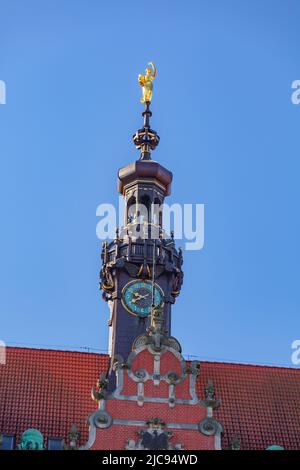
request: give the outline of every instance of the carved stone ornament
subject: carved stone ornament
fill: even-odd
[[[183,282],[183,273],[180,268],[175,268],[175,274],[172,287],[172,295],[176,297],[177,296],[181,293],[180,292]]]
[[[171,437],[172,439],[173,433],[166,430],[166,424],[159,418],[154,418],[145,424],[149,427],[138,432],[140,438],[137,442],[133,439],[128,440],[125,445],[125,449],[130,450],[178,450],[183,449],[182,445],[178,443],[173,446],[170,442]]]
[[[207,436],[219,435],[223,432],[223,428],[221,424],[212,416],[213,410],[217,408],[220,404],[220,400],[215,398],[215,392],[213,383],[210,379],[204,393],[206,399],[202,400],[199,400],[199,404],[206,407],[206,418],[201,421],[198,425],[198,431]]]
[[[20,450],[44,450],[43,440],[43,436],[39,430],[35,429],[28,429],[22,434],[20,443],[18,444],[17,449]]]
[[[102,373],[100,376],[95,387],[92,388],[92,399],[98,402],[102,399],[106,399],[108,396],[107,385],[108,387],[108,380],[106,374]]]
[[[96,427],[102,429],[108,428],[112,425],[113,421],[113,420],[110,414],[105,411],[101,410],[97,410],[99,411],[95,412],[93,420]]]
[[[101,288],[104,292],[108,292],[111,291],[114,287],[114,278],[112,272],[112,268],[108,265],[105,264],[102,268],[100,272],[100,290]]]
[[[139,369],[135,371],[135,375],[137,379],[141,382],[145,382],[149,377],[149,376],[146,370],[144,369]]]
[[[239,438],[235,437],[230,441],[229,451],[230,450],[241,450],[241,440]]]
[[[74,424],[73,424],[67,437],[67,444],[64,440],[64,444],[63,446],[64,450],[78,450],[79,448],[80,433],[79,432],[76,425]]]
[[[175,372],[172,371],[167,374],[167,378],[166,379],[167,383],[171,384],[175,384],[179,383],[181,377],[178,376],[176,372]]]
[[[208,417],[206,418],[198,424],[198,428],[201,433],[207,436],[211,436],[216,434],[218,432],[219,428],[219,423],[212,417]]]
[[[201,404],[207,407],[214,409],[218,408],[220,406],[221,400],[215,398],[215,391],[213,383],[210,379],[204,392],[205,398],[204,400],[200,400],[200,404]]]

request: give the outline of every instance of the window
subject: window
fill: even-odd
[[[0,438],[0,449],[3,450],[13,450],[15,446],[15,437],[14,435],[10,435],[3,434]]]
[[[148,195],[143,195],[141,198],[140,205],[143,206],[138,208],[140,209],[139,211],[140,221],[143,222],[150,222],[151,220],[151,208],[150,199]]]
[[[63,439],[59,438],[49,438],[48,441],[48,450],[63,450]]]
[[[154,202],[153,211],[153,218],[154,224],[159,225],[162,229],[162,214],[163,208],[161,200],[159,198],[155,198]]]
[[[133,196],[131,196],[128,201],[127,204],[127,223],[131,223],[135,220],[136,216],[136,198]]]

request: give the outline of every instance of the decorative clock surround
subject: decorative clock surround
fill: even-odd
[[[125,285],[122,291],[122,303],[125,308],[129,313],[142,317],[147,317],[151,313],[152,307],[159,307],[163,306],[164,302],[164,293],[159,284],[153,283],[149,280],[134,280]]]

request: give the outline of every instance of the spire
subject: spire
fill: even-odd
[[[145,104],[145,109],[142,115],[144,119],[144,123],[143,127],[136,132],[133,136],[134,144],[141,152],[140,160],[151,160],[151,150],[154,150],[158,144],[160,139],[156,132],[150,128],[150,117],[152,116],[152,112],[150,110],[150,104],[152,99],[153,81],[156,76],[156,69],[152,61],[147,64],[153,68],[146,68],[145,75],[139,75],[138,78],[139,83],[142,88],[142,94],[141,103]]]
[[[136,132],[133,136],[133,140],[135,147],[141,151],[140,160],[151,160],[151,150],[154,150],[157,146],[159,142],[160,138],[155,130],[151,129],[150,124],[150,117],[152,116],[152,112],[150,110],[150,102],[145,102],[145,109],[142,115],[144,119],[144,123],[143,127]]]

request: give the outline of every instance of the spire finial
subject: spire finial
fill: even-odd
[[[139,129],[133,136],[133,140],[137,150],[138,148],[141,152],[140,160],[151,160],[151,150],[154,150],[158,144],[160,139],[156,132],[150,128],[150,117],[152,116],[152,112],[150,110],[150,104],[152,99],[153,83],[152,83],[156,75],[156,69],[152,61],[147,64],[153,68],[146,68],[146,72],[145,75],[139,75],[138,78],[139,83],[142,88],[142,95],[141,102],[146,106],[142,114],[144,121],[143,128]]]

